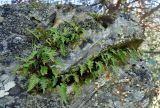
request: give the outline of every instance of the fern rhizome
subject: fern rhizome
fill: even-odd
[[[58,65],[62,67],[63,67],[63,64],[59,58],[59,56],[64,56],[69,52],[65,49],[68,49],[68,47],[74,47],[79,44],[79,43],[83,38],[84,29],[80,27],[73,23],[66,23],[69,24],[70,28],[64,28],[60,30],[55,28],[44,29],[42,28],[36,28],[34,31],[30,30],[28,31],[33,34],[35,38],[35,40],[33,43],[34,45],[32,53],[27,57],[22,59],[21,58],[22,64],[19,69],[19,74],[24,75],[29,78],[28,85],[28,92],[32,92],[34,91],[39,92],[43,92],[51,90],[54,88],[58,90],[59,94],[64,101],[66,103],[68,99],[67,94],[67,85],[73,84],[73,90],[77,96],[78,95],[79,95],[81,90],[79,89],[82,83],[90,84],[88,83],[93,79],[97,79],[105,70],[109,68],[109,66],[112,68],[113,72],[116,72],[117,65],[121,64],[125,64],[126,61],[129,56],[132,57],[137,57],[137,53],[136,50],[132,49],[119,49],[111,48],[103,52],[96,57],[92,57],[87,59],[85,63],[79,65],[78,68],[73,66],[68,73],[62,75],[60,71],[55,67],[54,66]],[[39,44],[41,45],[36,45]]]

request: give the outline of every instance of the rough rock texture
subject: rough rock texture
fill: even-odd
[[[52,7],[45,5],[28,5],[23,4],[19,5],[6,5],[0,6],[0,108],[89,108],[116,108],[136,108],[134,107],[143,108],[147,108],[151,103],[152,98],[153,94],[154,84],[152,80],[152,76],[149,70],[145,66],[143,62],[138,60],[133,62],[133,60],[129,61],[127,66],[119,66],[118,79],[106,78],[106,74],[110,74],[107,72],[103,75],[96,81],[93,81],[89,87],[84,85],[82,88],[82,94],[78,97],[73,96],[70,94],[71,99],[68,104],[64,104],[60,98],[57,94],[33,95],[29,95],[26,91],[26,79],[22,77],[11,74],[11,73],[18,63],[17,56],[24,57],[28,55],[31,51],[31,47],[32,37],[27,31],[26,33],[26,28],[33,28],[37,26],[41,26],[46,27],[53,25],[59,27],[64,24],[63,21],[71,21],[75,22],[81,26],[81,27],[86,28],[86,33],[85,31],[84,37],[90,40],[90,41],[83,45],[77,47],[69,52],[68,56],[62,59],[65,65],[62,71],[66,74],[71,65],[77,66],[81,63],[83,63],[88,56],[96,56],[100,53],[108,48],[117,46],[122,47],[138,47],[141,42],[142,42],[144,37],[143,33],[143,29],[138,23],[137,19],[131,15],[119,14],[115,20],[113,24],[109,25],[106,29],[104,28],[91,17],[88,13],[88,7],[83,7],[75,8],[75,6],[65,6],[58,10]],[[55,25],[52,18],[51,20],[50,18],[55,11],[57,11],[57,21]],[[129,67],[127,69],[124,67]]]
[[[119,70],[118,77],[119,75],[119,79],[109,79],[106,77],[108,73],[107,73],[99,78],[97,81],[90,86],[83,90],[83,96],[85,96],[80,98],[80,99],[73,103],[72,108],[118,108],[133,108],[137,107],[140,108],[144,108],[149,107],[151,101],[151,97],[153,96],[152,91],[154,87],[154,85],[152,81],[151,72],[150,72],[145,68],[144,67],[144,62],[140,60],[138,60],[128,64],[128,69],[125,68],[125,66],[118,69]],[[135,74],[138,73],[140,74]],[[135,64],[136,62],[136,66]]]
[[[136,47],[136,44],[139,45],[139,41],[141,43],[144,37],[143,32],[143,28],[136,22],[130,21],[129,19],[125,19],[122,15],[119,15],[112,25],[111,25],[106,29],[104,29],[98,32],[93,30],[87,30],[84,35],[86,37],[84,38],[90,39],[91,43],[87,43],[84,47],[75,49],[69,54],[68,55],[67,59],[62,59],[63,62],[65,66],[64,67],[62,71],[69,72],[67,71],[71,68],[69,67],[82,63],[89,57],[96,56],[102,52],[102,51],[106,50],[112,46],[119,45],[119,46],[121,45],[125,47],[125,45],[128,41],[127,47]],[[129,44],[135,41],[135,40],[137,41],[133,44],[135,45]]]

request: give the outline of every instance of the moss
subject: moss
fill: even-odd
[[[138,48],[143,41],[142,39],[133,39],[133,40],[121,43],[120,43],[116,45],[111,46],[110,48],[119,49],[129,48],[132,49],[138,49]]]

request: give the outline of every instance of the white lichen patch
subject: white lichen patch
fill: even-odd
[[[12,88],[16,86],[14,85],[16,85],[14,81],[11,81],[7,83],[4,85],[4,90],[0,90],[0,98],[5,97],[3,96],[9,95],[9,92],[8,91]]]

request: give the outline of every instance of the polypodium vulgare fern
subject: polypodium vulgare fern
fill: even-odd
[[[117,71],[117,66],[122,63],[125,64],[128,57],[136,58],[137,56],[137,51],[133,49],[115,49],[113,48],[103,52],[97,56],[93,58],[94,57],[88,58],[82,65],[81,63],[78,67],[78,71],[77,69],[70,69],[70,70],[67,74],[61,75],[61,73],[56,67],[56,65],[63,67],[63,64],[59,58],[59,56],[65,56],[67,52],[67,50],[66,50],[68,46],[73,45],[78,41],[80,41],[83,30],[73,23],[71,23],[72,30],[68,30],[68,28],[64,28],[63,31],[59,31],[59,30],[55,28],[51,28],[46,30],[41,29],[43,28],[38,28],[34,31],[30,31],[35,37],[36,40],[35,43],[40,41],[41,45],[39,46],[34,46],[32,53],[27,57],[23,59],[20,60],[22,60],[22,64],[19,69],[21,74],[25,75],[29,78],[28,85],[28,92],[32,91],[33,89],[44,93],[50,88],[57,88],[58,91],[60,95],[64,102],[67,102],[68,97],[67,96],[67,85],[74,84],[73,91],[74,89],[75,94],[80,94],[80,88],[81,84],[85,83],[88,84],[90,83],[92,79],[96,79],[110,66],[114,72],[115,74]]]
[[[44,29],[40,27],[36,28],[33,32],[33,30],[28,30],[35,38],[34,45],[37,42],[43,42],[44,45],[58,50],[56,51],[58,52],[62,55],[65,56],[67,52],[67,50],[66,50],[68,46],[73,47],[74,47],[79,43],[81,38],[82,38],[84,31],[82,28],[75,24],[70,22],[71,23],[67,22],[65,23],[69,24],[72,29],[72,30],[67,29],[69,28],[64,27],[61,31],[56,28],[52,27],[48,29]]]
[[[59,93],[64,102],[67,103],[67,85],[65,83],[61,83],[61,84],[57,86],[58,90]]]
[[[36,86],[40,85],[43,91],[44,92],[47,88],[48,85],[51,85],[52,82],[49,80],[53,77],[52,76],[57,77],[58,77],[59,73],[55,68],[56,67],[51,67],[50,64],[57,64],[55,63],[60,64],[60,61],[56,61],[59,60],[55,57],[57,53],[54,51],[56,50],[54,50],[49,47],[46,47],[42,46],[44,47],[39,47],[32,52],[27,58],[23,59],[22,60],[23,64],[20,66],[20,70],[22,74],[27,75],[29,78],[28,91],[30,91],[36,87]],[[49,76],[50,74],[51,76]]]

